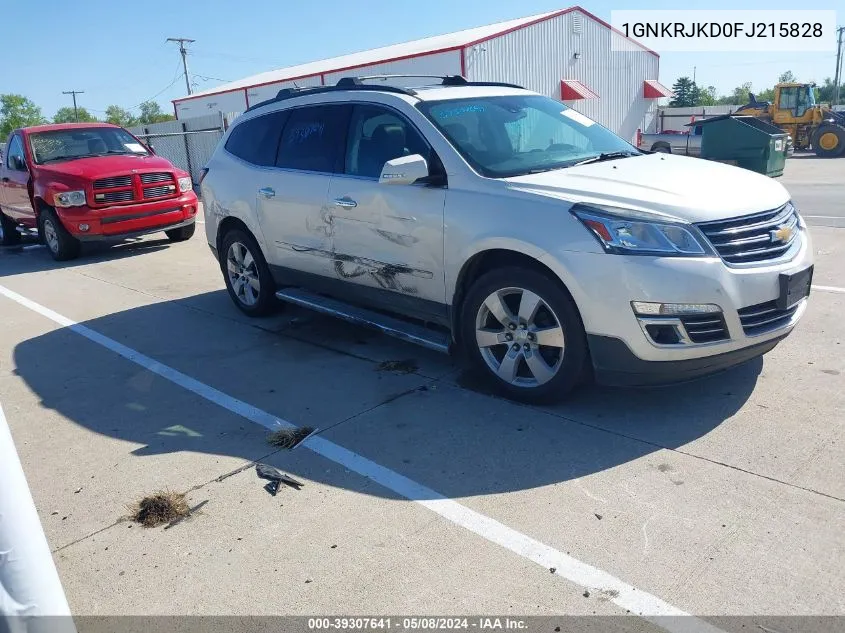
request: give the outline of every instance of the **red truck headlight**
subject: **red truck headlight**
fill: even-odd
[[[68,191],[55,194],[54,198],[55,206],[60,207],[65,207],[84,206],[86,203],[86,198],[85,191],[81,190],[75,191]]]

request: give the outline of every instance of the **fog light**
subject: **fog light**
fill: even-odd
[[[681,338],[676,326],[668,324],[650,324],[645,326],[648,334],[656,344],[663,345],[670,345],[679,343]]]
[[[196,209],[194,206],[190,205],[186,207],[189,215],[195,215],[196,213]]]
[[[80,231],[85,232],[89,230],[89,228],[90,228],[88,224],[82,223],[83,224],[79,224],[78,227]]]
[[[632,301],[631,304],[634,311],[637,315],[652,316],[660,316],[675,315],[717,313],[722,311],[718,305],[711,304],[663,303]]]

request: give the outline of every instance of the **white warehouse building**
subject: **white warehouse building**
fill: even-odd
[[[552,12],[266,72],[174,100],[176,118],[185,119],[220,112],[225,114],[242,112],[251,105],[273,98],[282,88],[333,85],[343,77],[391,74],[424,75],[462,75],[471,81],[493,81],[513,83],[560,100],[629,140],[635,139],[637,129],[646,129],[655,115],[657,98],[672,95],[658,80],[659,55],[614,30],[609,25],[579,6]],[[424,81],[411,77],[391,79],[391,83],[404,86],[420,85]]]

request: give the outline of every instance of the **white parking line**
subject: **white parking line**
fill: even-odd
[[[400,474],[319,436],[314,436],[302,443],[304,447],[428,509],[475,534],[547,569],[555,568],[555,574],[585,588],[616,596],[611,599],[614,604],[644,618],[673,633],[723,633],[720,629],[681,610],[653,595],[638,589],[609,573],[585,563],[461,504]],[[295,428],[292,423],[279,419],[267,412],[222,392],[47,308],[1,285],[0,294],[93,342],[98,344],[201,397],[268,429]]]
[[[820,219],[834,219],[845,220],[845,216],[838,216],[816,215],[810,215],[802,214],[802,217]]]
[[[845,288],[829,286],[816,285],[812,285],[812,289],[822,291],[836,293],[841,293],[845,294]]]

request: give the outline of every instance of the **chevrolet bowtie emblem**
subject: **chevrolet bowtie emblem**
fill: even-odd
[[[782,242],[784,243],[789,241],[793,234],[794,228],[790,226],[781,226],[774,230],[770,231],[769,235],[772,242]]]

